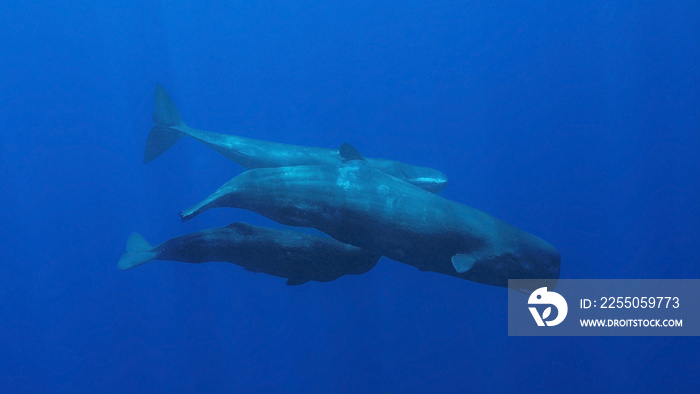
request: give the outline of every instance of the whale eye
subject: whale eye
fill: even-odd
[[[538,294],[536,298],[539,299],[543,298],[542,297],[542,296]]]

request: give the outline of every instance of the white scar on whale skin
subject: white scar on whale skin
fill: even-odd
[[[354,187],[356,189],[358,188],[352,185],[357,185],[357,176],[356,171],[350,168],[344,167],[340,167],[338,170],[339,174],[336,183],[337,186],[342,188],[347,191]]]

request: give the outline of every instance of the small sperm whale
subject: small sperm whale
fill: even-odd
[[[263,273],[287,279],[287,285],[299,285],[309,281],[326,282],[334,280],[344,275],[355,275],[365,273],[375,266],[381,256],[337,241],[331,238],[316,236],[298,232],[273,229],[256,226],[241,222],[237,222],[224,227],[209,229],[173,238],[153,248],[139,233],[132,233],[127,242],[127,252],[119,259],[118,268],[124,270],[132,268],[153,260],[169,260],[190,263],[200,263],[216,261],[234,263],[250,271]]]
[[[247,169],[321,164],[334,165],[342,165],[343,160],[338,150],[291,145],[247,138],[194,129],[184,123],[177,108],[162,85],[157,84],[154,96],[155,110],[153,116],[155,125],[149,134],[143,161],[147,163],[152,161],[176,143],[181,137],[186,135],[206,145]],[[447,184],[447,177],[444,173],[431,168],[416,166],[392,160],[366,158],[369,164],[381,171],[431,192],[440,192]]]

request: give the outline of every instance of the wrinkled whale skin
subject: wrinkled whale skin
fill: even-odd
[[[255,169],[244,172],[231,180],[202,202],[180,213],[184,221],[210,208],[217,207],[234,207],[250,210],[283,224],[316,228],[341,242],[353,245],[410,265],[424,271],[432,271],[486,284],[507,287],[507,279],[554,279],[559,277],[560,256],[557,250],[545,241],[474,208],[446,199],[381,172],[362,160],[352,160],[341,166],[303,166]]]

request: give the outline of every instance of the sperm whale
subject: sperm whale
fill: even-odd
[[[344,162],[339,151],[330,149],[292,145],[241,137],[233,135],[217,133],[191,128],[183,121],[176,106],[163,86],[158,83],[154,96],[155,109],[153,116],[155,124],[148,137],[143,162],[151,162],[172,146],[183,136],[188,136],[208,146],[233,161],[248,169],[322,164],[333,165],[340,165]],[[440,192],[447,184],[447,176],[440,171],[430,168],[412,165],[392,160],[366,158],[369,164],[381,171],[431,192]]]

